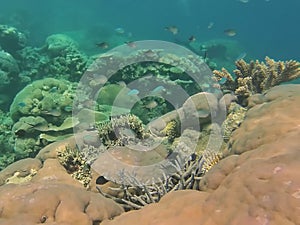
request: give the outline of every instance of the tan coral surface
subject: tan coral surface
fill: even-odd
[[[104,197],[97,193],[86,190],[81,183],[71,177],[66,171],[64,167],[60,164],[56,158],[51,158],[51,153],[49,158],[44,155],[44,161],[41,168],[41,162],[37,159],[25,159],[15,163],[0,172],[0,180],[3,184],[0,188],[0,225],[32,225],[46,223],[44,224],[59,225],[96,225],[105,219],[109,219],[124,212],[122,207],[111,200]],[[33,168],[36,172],[30,180],[24,180]],[[62,145],[50,145],[60,148]],[[14,183],[8,183],[13,179]],[[48,146],[47,151],[50,150]]]
[[[117,217],[112,221],[106,221],[100,224],[107,225],[132,225],[136,224],[151,225],[181,224],[214,225],[285,225],[300,224],[300,137],[300,85],[287,85],[273,88],[262,97],[263,103],[253,106],[246,115],[246,119],[234,133],[228,151],[229,156],[222,160],[205,175],[200,183],[202,191],[179,191],[167,194],[159,203],[150,205],[141,210],[129,212]]]

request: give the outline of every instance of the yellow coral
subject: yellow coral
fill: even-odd
[[[203,162],[202,170],[204,173],[208,171],[220,161],[223,157],[222,153],[217,152],[219,153],[217,153],[212,151],[205,151],[203,154],[204,164]]]
[[[215,79],[219,82],[222,78],[226,78],[226,82],[222,87],[228,89],[235,91],[236,94],[243,98],[246,98],[252,95],[257,93],[261,93],[269,89],[274,86],[278,85],[283,82],[289,81],[294,79],[300,77],[300,63],[294,60],[284,61],[276,61],[266,56],[265,62],[253,61],[246,63],[243,59],[236,61],[236,69],[233,71],[236,77],[235,81],[229,72],[224,68],[220,71],[216,70],[214,71]]]
[[[167,136],[169,141],[172,142],[175,138],[179,136],[179,125],[177,121],[175,120],[171,120],[171,121],[167,123],[166,127],[162,130],[162,133]]]

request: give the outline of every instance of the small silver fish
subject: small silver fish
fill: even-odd
[[[139,94],[139,90],[135,89],[130,90],[127,94],[127,95],[131,96],[134,95],[138,95]]]
[[[152,101],[150,101],[147,105],[146,103],[145,108],[150,109],[150,110],[153,109],[158,106],[158,103],[154,100]]]
[[[158,86],[151,91],[151,94],[154,95],[159,95],[165,92],[166,92],[166,91],[165,87],[160,85],[161,86]]]

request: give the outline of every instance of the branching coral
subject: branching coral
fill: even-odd
[[[99,136],[102,141],[104,145],[109,146],[115,145],[119,146],[123,146],[136,139],[144,139],[147,134],[147,133],[141,120],[136,116],[131,114],[126,114],[128,115],[120,115],[122,116],[112,118],[110,121],[101,122],[97,124],[97,128],[99,133]]]
[[[64,166],[67,171],[67,172],[71,174],[73,178],[79,181],[87,188],[91,180],[91,174],[89,166],[84,158],[84,156],[77,148],[67,147],[62,151],[58,151],[58,159],[60,163]]]
[[[225,80],[225,82],[221,82],[222,89],[228,89],[233,91],[243,100],[248,97],[252,95],[257,93],[261,93],[269,89],[274,86],[278,85],[283,82],[289,81],[294,79],[300,77],[300,63],[294,60],[284,61],[276,61],[266,56],[265,62],[253,61],[246,63],[243,59],[236,61],[236,69],[233,71],[236,77],[235,80],[227,70],[223,68],[221,71],[215,70],[214,73],[216,81],[221,81]]]
[[[219,153],[210,152],[206,151],[200,156],[195,155],[197,154],[192,154],[186,161],[177,156],[175,160],[174,159],[172,163],[174,168],[178,171],[169,177],[165,175],[159,182],[148,184],[144,184],[139,181],[134,175],[130,174],[123,174],[123,178],[126,179],[126,182],[130,181],[130,185],[120,184],[118,183],[119,187],[109,188],[113,190],[123,194],[117,196],[113,196],[107,193],[103,192],[100,186],[97,186],[98,191],[104,196],[112,199],[123,206],[125,210],[140,209],[149,204],[157,202],[165,195],[170,192],[178,190],[183,190],[188,189],[199,190],[199,183],[203,175],[215,165],[219,162],[223,155]]]
[[[180,127],[178,126],[180,126],[179,122],[176,120],[171,120],[171,121],[167,123],[166,127],[162,130],[162,133],[166,135],[167,136],[169,141],[171,142],[175,141],[173,140],[180,135],[180,129],[179,131]]]

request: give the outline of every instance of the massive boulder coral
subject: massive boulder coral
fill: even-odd
[[[16,224],[23,224],[30,225],[46,223],[57,225],[82,225],[99,224],[105,219],[110,219],[123,212],[122,208],[111,200],[107,199],[96,193],[90,192],[84,189],[80,183],[73,179],[56,159],[47,159],[43,164],[37,159],[25,159],[13,164],[0,173],[1,186],[0,189],[0,206],[1,210],[0,219],[0,223],[9,225]]]
[[[249,110],[241,127],[235,130],[228,149],[228,157],[222,160],[209,171],[200,182],[201,191],[179,191],[168,194],[158,203],[147,206],[143,209],[123,214],[112,221],[104,221],[102,225],[125,224],[139,224],[141,220],[145,224],[199,224],[203,225],[272,224],[300,224],[299,212],[300,206],[300,178],[299,174],[300,164],[299,139],[300,131],[299,127],[300,119],[296,112],[300,109],[300,85],[282,85],[271,89],[265,94],[263,99]]]

